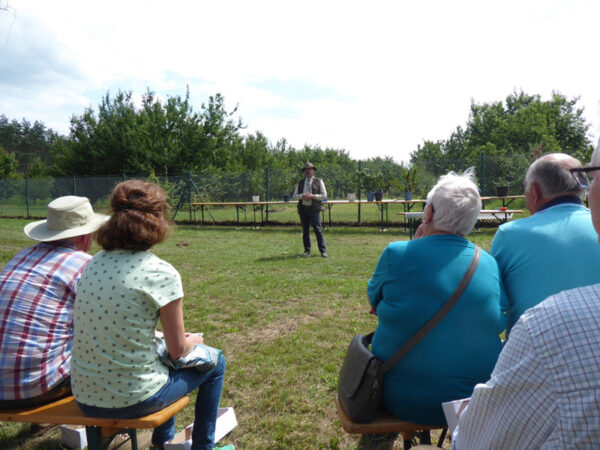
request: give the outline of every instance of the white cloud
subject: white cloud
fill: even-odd
[[[592,59],[598,54],[596,23],[600,7],[596,1],[509,1],[494,3],[471,0],[414,2],[378,0],[369,3],[353,1],[229,1],[225,2],[185,1],[174,2],[109,0],[99,3],[75,1],[8,0],[16,15],[0,13],[0,64],[12,64],[12,71],[0,71],[0,114],[43,120],[47,125],[65,132],[70,114],[80,114],[87,105],[96,105],[107,90],[132,90],[141,95],[148,86],[159,95],[184,95],[186,84],[197,107],[218,91],[224,95],[229,109],[237,104],[250,133],[258,129],[273,141],[283,137],[298,148],[306,143],[345,149],[355,158],[390,155],[403,160],[425,139],[443,139],[467,120],[471,98],[478,102],[502,100],[516,88],[548,97],[554,89],[570,97],[580,96],[594,135],[600,136],[600,96],[596,84],[597,62]],[[298,86],[298,91],[286,93],[282,86]],[[320,98],[312,98],[313,91],[326,93]],[[298,92],[304,92],[307,98],[298,98]]]

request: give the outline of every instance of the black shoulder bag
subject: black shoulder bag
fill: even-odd
[[[351,419],[357,423],[368,423],[372,421],[379,408],[383,393],[383,379],[385,374],[432,330],[448,313],[456,303],[470,282],[477,267],[480,257],[480,248],[475,246],[473,257],[467,270],[455,291],[437,313],[427,322],[384,363],[373,354],[369,348],[374,332],[367,335],[357,334],[352,340],[348,348],[346,357],[339,373],[338,394],[346,411]]]

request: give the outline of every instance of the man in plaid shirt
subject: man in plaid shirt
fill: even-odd
[[[95,232],[108,217],[94,213],[88,199],[83,197],[69,196],[56,199],[48,205],[48,219],[25,225],[24,231],[27,236],[38,241],[38,244],[20,251],[6,266],[0,274],[0,409],[21,408],[44,403],[70,393],[70,364],[73,329],[73,309],[77,284],[83,270],[91,258],[88,253]]]

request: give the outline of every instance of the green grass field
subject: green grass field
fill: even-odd
[[[333,398],[336,391],[338,372],[350,339],[358,332],[371,332],[376,326],[376,318],[370,314],[366,296],[366,285],[381,252],[389,242],[409,238],[405,232],[395,226],[382,234],[376,227],[332,227],[325,232],[329,257],[325,260],[316,255],[307,259],[299,257],[303,251],[300,226],[251,228],[177,226],[167,241],[153,249],[154,253],[173,264],[181,272],[185,294],[184,305],[186,328],[190,331],[203,331],[208,344],[223,349],[228,364],[221,406],[234,406],[239,425],[224,441],[242,449],[285,448],[355,448],[360,437],[346,434],[338,421]],[[59,431],[40,437],[29,433],[29,425],[1,423],[0,428],[0,448],[60,448]],[[0,265],[4,266],[18,250],[33,243],[21,232],[27,220],[1,219],[0,224]],[[482,229],[469,237],[484,249],[488,250],[495,229]],[[178,428],[193,421],[193,407],[189,405],[177,419]]]

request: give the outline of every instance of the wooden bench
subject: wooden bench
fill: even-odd
[[[137,429],[152,429],[158,427],[184,408],[189,402],[189,398],[185,396],[161,410],[143,417],[128,419],[93,418],[85,416],[75,401],[74,396],[69,396],[48,404],[27,409],[17,410],[0,410],[0,421],[13,422],[58,424],[81,425],[86,426],[86,432],[89,450],[97,450],[107,448],[117,434],[124,433],[130,436],[132,450],[137,450]]]
[[[475,227],[478,231],[480,225],[489,222],[493,222],[499,225],[507,222],[512,219],[515,214],[522,214],[523,210],[495,209],[493,210],[481,210]],[[412,238],[416,223],[423,218],[424,212],[422,211],[418,211],[414,212],[399,212],[398,215],[402,215],[406,219],[408,219],[409,237]]]
[[[412,445],[412,441],[416,433],[423,432],[428,436],[430,430],[438,429],[442,429],[442,433],[439,440],[438,447],[441,447],[446,436],[447,432],[447,427],[421,425],[399,420],[383,410],[379,410],[374,420],[370,423],[364,424],[353,422],[345,410],[343,405],[336,393],[335,400],[339,417],[343,428],[347,433],[358,434],[401,433],[404,443],[404,449],[410,449]],[[421,442],[423,444],[430,444],[430,442]]]

